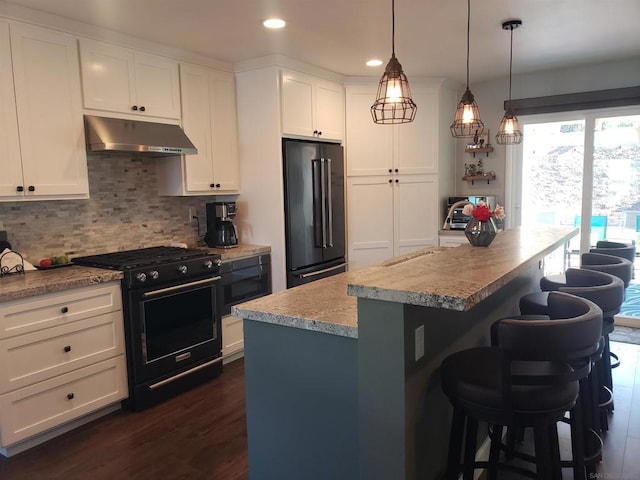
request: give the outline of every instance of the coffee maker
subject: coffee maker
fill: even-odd
[[[232,248],[238,246],[238,237],[236,227],[231,220],[236,216],[236,202],[212,202],[206,204],[207,232],[205,236],[205,241],[207,246],[217,248]]]

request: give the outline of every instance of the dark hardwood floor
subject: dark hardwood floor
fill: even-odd
[[[226,365],[222,376],[143,412],[117,411],[32,449],[9,458],[0,457],[0,480],[42,479],[127,480],[145,479],[244,480],[248,478],[248,469],[244,385],[244,364],[241,359]]]
[[[244,480],[248,478],[248,469],[244,387],[244,362],[239,360],[225,366],[223,374],[216,379],[150,409],[138,413],[122,411],[116,412],[25,452],[8,459],[0,457],[0,480],[46,479],[135,480],[175,479],[216,480]],[[614,371],[615,409],[605,441],[603,462],[598,465],[598,478],[622,480],[640,479],[640,346],[614,342],[611,347],[621,358],[621,366]],[[561,443],[566,451],[569,445],[567,436],[561,434]],[[571,478],[570,471],[564,470],[565,479]],[[504,474],[501,479],[511,479],[511,474]]]

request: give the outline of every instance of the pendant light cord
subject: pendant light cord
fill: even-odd
[[[392,55],[395,56],[395,0],[392,0]]]
[[[468,0],[468,8],[467,29],[467,73],[467,90],[469,87],[469,68],[470,64],[469,60],[470,54],[469,56],[470,48],[470,0]]]
[[[510,28],[510,59],[509,80],[509,108],[511,108],[512,88],[512,64],[513,42],[513,31],[514,29],[512,25]]]

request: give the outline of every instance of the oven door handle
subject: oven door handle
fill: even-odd
[[[143,297],[148,298],[157,296],[178,291],[194,286],[200,286],[204,285],[211,284],[221,279],[220,275],[215,277],[206,279],[187,283],[170,287],[164,288],[143,293]]]

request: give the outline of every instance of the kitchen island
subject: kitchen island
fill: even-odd
[[[426,479],[441,476],[446,460],[450,411],[449,403],[440,390],[439,365],[449,353],[489,342],[489,325],[497,318],[515,314],[520,296],[538,289],[544,258],[577,234],[577,229],[550,227],[533,231],[518,228],[500,233],[488,249],[466,245],[454,248],[434,247],[393,259],[376,266],[331,277],[236,306],[233,313],[244,318],[247,420],[250,478],[309,479]]]

